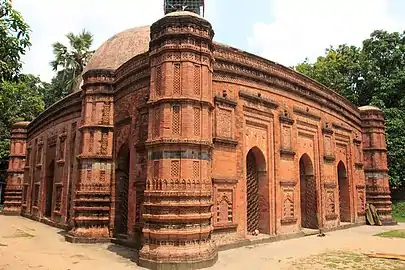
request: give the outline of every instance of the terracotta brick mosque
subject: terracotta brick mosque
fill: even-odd
[[[190,269],[207,267],[215,263],[219,250],[240,245],[257,237],[274,237],[300,234],[304,228],[327,230],[350,224],[364,224],[366,203],[373,203],[384,224],[392,223],[384,118],[382,110],[371,106],[357,107],[332,90],[289,68],[238,49],[212,41],[215,32],[203,15],[204,0],[177,1],[165,0],[165,16],[149,26],[132,28],[116,34],[98,48],[86,67],[76,91],[53,105],[31,122],[20,122],[12,125],[10,154],[4,214],[17,214],[66,230],[65,240],[75,243],[114,241],[138,248],[139,265],[152,269]]]

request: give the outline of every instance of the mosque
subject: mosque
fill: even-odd
[[[16,214],[67,230],[66,240],[75,243],[90,243],[114,241],[135,247],[139,250],[139,265],[152,269],[192,269],[210,266],[215,263],[219,250],[246,244],[258,237],[274,237],[300,234],[304,229],[326,230],[364,223],[366,203],[374,203],[383,222],[392,223],[388,174],[384,116],[381,110],[373,106],[356,107],[343,97],[317,82],[291,69],[266,59],[214,41],[214,28],[203,16],[204,0],[175,1],[165,0],[165,17],[148,26],[132,28],[117,34],[106,41],[96,50],[83,73],[81,86],[76,91],[50,107],[31,122],[20,122],[12,125],[11,144],[4,214]]]

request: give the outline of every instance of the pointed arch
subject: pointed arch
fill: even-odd
[[[317,196],[316,181],[314,173],[314,167],[311,159],[308,154],[303,154],[299,161],[300,183],[300,195],[301,217],[301,227],[315,229],[319,228],[317,213],[318,212],[317,201]]]
[[[349,186],[346,167],[342,160],[338,162],[337,169],[338,186],[339,192],[339,207],[340,221],[343,222],[350,222],[350,203]]]
[[[270,233],[269,226],[270,217],[269,206],[268,176],[265,156],[261,150],[257,147],[253,147],[248,152],[246,158],[246,195],[247,199],[246,202],[247,232],[250,233],[256,230],[258,230],[263,233]]]

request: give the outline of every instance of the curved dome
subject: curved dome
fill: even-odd
[[[146,52],[149,50],[150,32],[150,26],[142,26],[128,29],[113,36],[103,43],[94,53],[87,64],[82,74],[82,75],[89,70],[94,69],[110,69],[115,70],[123,64],[135,56]],[[83,82],[82,80],[82,76],[80,76],[74,88],[74,92],[80,91]]]
[[[150,26],[142,26],[128,29],[115,35],[103,43],[95,52],[86,66],[84,72],[91,69],[110,69],[115,70],[130,59],[137,55],[148,51],[150,38]]]

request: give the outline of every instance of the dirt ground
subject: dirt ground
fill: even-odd
[[[310,236],[301,238],[241,248],[220,252],[218,262],[211,269],[219,270],[236,269],[313,269],[405,269],[405,262],[379,259],[371,259],[361,253],[383,252],[405,254],[405,239],[395,239],[372,236],[375,234],[394,229],[405,229],[405,222],[397,226],[385,227],[375,227],[365,226],[327,233],[325,237]],[[72,244],[65,242],[60,230],[55,228],[20,217],[0,216],[0,269],[15,270],[33,269],[50,270],[113,269],[117,270],[126,269],[142,269],[133,262],[135,251],[126,248],[111,244],[84,245]]]

